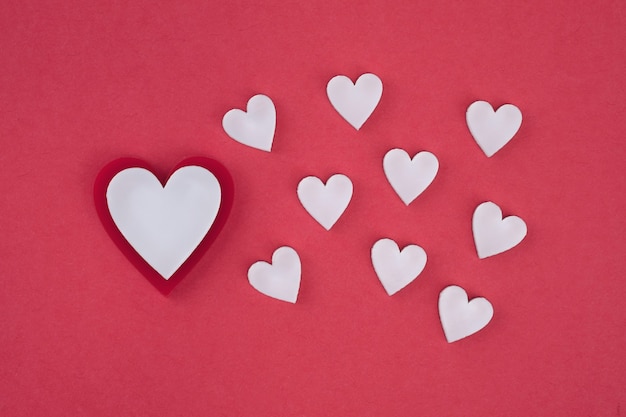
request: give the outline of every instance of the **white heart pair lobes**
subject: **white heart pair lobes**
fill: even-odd
[[[223,129],[233,139],[245,145],[258,149],[270,152],[272,147],[276,124],[276,110],[273,102],[268,96],[260,94],[254,96],[248,100],[246,111],[238,109],[231,109],[224,116],[222,120]],[[352,83],[348,77],[340,75],[332,78],[327,85],[327,94],[330,101],[339,114],[358,130],[370,116],[376,107],[382,95],[382,82],[375,74],[362,74],[356,83]]]
[[[256,262],[249,268],[248,277],[250,284],[258,291],[273,298],[293,303],[296,302],[301,280],[301,263],[297,252],[292,248],[285,246],[276,250],[273,255],[271,264],[263,261]],[[414,245],[407,246],[401,251],[396,243],[390,239],[381,239],[374,244],[371,253],[374,268],[384,288],[389,295],[393,295],[414,280],[424,269],[426,262],[426,253],[421,247]]]
[[[339,114],[351,125],[358,131],[371,115],[377,106],[382,96],[383,86],[382,82],[379,77],[374,74],[367,73],[360,76],[354,84],[347,76],[339,75],[332,78],[327,85],[327,95],[332,105]]]
[[[380,281],[388,295],[391,296],[405,287],[418,277],[425,267],[427,260],[426,252],[420,246],[414,245],[409,245],[400,250],[396,242],[391,239],[384,238],[377,241],[373,246],[371,250],[371,258],[374,269]]]
[[[511,140],[520,128],[522,121],[522,114],[518,107],[509,103],[499,107],[496,112],[489,103],[484,101],[476,101],[469,106],[466,113],[466,121],[469,129],[476,142],[488,158],[493,155]]]
[[[109,211],[116,226],[127,241],[144,260],[167,281],[189,257],[206,235],[213,224],[220,208],[222,191],[218,180],[209,170],[198,166],[185,166],[174,172],[164,187],[160,182],[149,170],[142,168],[128,168],[116,174],[107,187],[106,198]]]
[[[483,297],[475,298],[469,301],[466,291],[461,287],[452,285],[447,287],[440,293],[438,304],[439,313],[442,326],[446,338],[449,343],[457,341],[473,334],[484,328],[492,319],[494,312],[493,307],[489,301]]]
[[[350,179],[346,176],[342,174],[335,174],[329,178],[325,185],[318,177],[310,176],[303,179],[299,182],[297,189],[298,198],[305,209],[313,218],[327,230],[330,230],[346,209],[351,200],[353,192],[353,185]]]
[[[492,202],[486,202],[479,205],[475,210],[473,215],[472,224],[473,233],[478,256],[482,259],[488,257],[504,252],[516,246],[523,240],[527,233],[527,228],[526,224],[520,217],[514,216],[503,218],[501,208]]]
[[[335,174],[324,184],[319,178],[312,176],[307,177],[300,181],[297,191],[300,202],[311,216],[327,230],[330,230],[348,206],[353,193],[353,185],[349,178],[342,174]],[[386,154],[383,161],[384,170],[389,182],[400,197],[407,205],[423,192],[432,182],[437,173],[439,164],[437,158],[430,152],[420,152],[411,159],[403,149],[393,149]]]
[[[440,293],[438,306],[442,325],[447,341],[451,343],[473,334],[485,327],[493,317],[493,308],[490,302],[484,298],[476,298],[469,301],[466,292],[459,286],[449,286]],[[376,272],[384,288],[390,296],[399,291],[417,278],[423,270],[426,264],[427,258],[425,251],[417,245],[409,245],[400,251],[398,246],[392,239],[381,239],[375,243],[372,249],[372,261]]]
[[[420,195],[432,182],[437,174],[439,167],[439,163],[435,155],[426,151],[420,152],[411,159],[408,153],[401,149],[392,149],[386,153],[383,159],[383,166],[385,174],[389,182],[404,203],[408,205]]]
[[[258,261],[251,266],[248,271],[248,280],[252,287],[263,294],[276,299],[292,303],[296,302],[300,286],[301,276],[301,264],[300,259],[296,251],[292,248],[287,246],[283,246],[274,251],[271,264],[263,261]]]
[[[245,145],[258,149],[270,152],[272,147],[274,137],[276,122],[276,112],[274,104],[268,96],[259,94],[249,99],[246,111],[238,109],[232,109],[225,114],[222,121],[223,128],[228,135],[235,140]]]

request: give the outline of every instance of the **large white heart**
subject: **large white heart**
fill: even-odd
[[[448,343],[452,343],[475,333],[482,329],[489,323],[493,316],[494,312],[493,307],[487,299],[480,297],[468,301],[468,296],[464,289],[458,286],[447,286],[440,294],[438,305],[440,318],[444,333]]]
[[[477,143],[486,155],[490,157],[494,154],[510,141],[520,128],[522,121],[522,113],[516,105],[508,104],[503,105],[494,112],[493,108],[488,102],[482,101],[476,101],[469,106],[466,113],[466,119],[469,130]]]
[[[140,256],[165,279],[169,279],[187,259],[201,242],[214,222],[221,204],[221,187],[216,177],[207,169],[197,166],[185,166],[174,172],[164,187],[149,170],[137,167],[124,169],[115,175],[107,187],[106,198],[108,209],[116,226],[124,237]]]
[[[439,165],[438,161],[435,155],[429,152],[424,151],[417,154],[411,159],[408,153],[401,149],[392,149],[385,154],[383,161],[383,166],[385,174],[390,184],[406,205],[408,205],[424,191],[433,181],[438,171]]]
[[[248,271],[248,279],[251,286],[260,292],[270,297],[284,301],[294,303],[296,302],[299,290],[301,278],[301,266],[300,259],[296,251],[290,247],[285,246],[279,248],[273,253],[272,260],[272,264],[262,261],[258,261],[251,266]]]
[[[479,205],[475,210],[473,216],[472,225],[474,238],[478,256],[481,259],[501,253],[510,249],[517,245],[523,240],[527,233],[527,227],[525,222],[520,218],[516,216],[510,216],[503,219],[501,208],[492,202],[486,202]]]
[[[271,99],[267,96],[259,94],[252,97],[247,104],[247,113],[239,109],[232,109],[225,114],[222,121],[223,128],[228,135],[235,140],[245,145],[258,149],[270,152],[273,141],[276,123],[276,114],[275,107]]]
[[[339,75],[332,78],[327,85],[327,94],[331,103],[338,113],[356,129],[359,130],[364,123],[371,115],[381,99],[383,88],[382,82],[379,77],[374,74],[368,73],[360,76],[354,84],[349,78],[343,75]]]
[[[353,191],[353,186],[351,180],[346,176],[342,174],[335,174],[329,178],[326,185],[318,178],[314,176],[310,176],[303,179],[299,182],[297,189],[297,195],[302,205],[311,216],[327,230],[333,226],[346,209],[351,199]]]
[[[399,291],[417,278],[424,268],[427,261],[427,256],[425,251],[420,247],[416,245],[409,245],[400,250],[395,241],[385,238],[377,241],[373,246],[371,250],[371,256],[374,269],[386,292],[390,296]]]

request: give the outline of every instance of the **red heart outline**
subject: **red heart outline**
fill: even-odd
[[[165,177],[158,175],[146,161],[134,158],[122,158],[115,160],[104,166],[97,176],[94,185],[94,199],[97,213],[105,229],[115,244],[134,266],[164,295],[168,295],[173,289],[190,271],[214,242],[224,226],[232,208],[234,193],[234,184],[231,176],[227,169],[218,161],[203,157],[191,157],[182,161]],[[110,214],[106,198],[106,192],[109,184],[115,175],[125,169],[137,167],[147,169],[157,177],[164,187],[173,173],[184,166],[200,166],[211,172],[217,179],[221,188],[221,200],[218,213],[210,229],[196,248],[187,259],[167,281],[141,257],[124,237],[115,224]]]

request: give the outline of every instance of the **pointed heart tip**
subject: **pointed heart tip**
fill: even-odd
[[[397,293],[400,290],[393,291],[389,291],[386,287],[385,290],[389,297],[390,297]]]

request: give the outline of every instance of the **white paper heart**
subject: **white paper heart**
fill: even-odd
[[[522,121],[522,113],[515,105],[509,104],[502,105],[495,113],[490,103],[483,101],[476,101],[469,106],[466,113],[466,119],[469,130],[477,143],[486,155],[490,157],[494,154],[510,141],[520,128]]]
[[[382,95],[383,87],[382,82],[379,77],[374,74],[368,73],[360,76],[354,84],[349,78],[343,75],[339,75],[332,78],[327,85],[327,94],[331,103],[338,113],[356,129],[359,130],[372,113],[378,104]]]
[[[404,203],[408,205],[424,191],[433,181],[438,171],[439,163],[435,155],[429,152],[425,151],[420,152],[411,159],[408,153],[401,149],[392,149],[385,154],[383,161],[383,166],[385,174],[389,182]]]
[[[416,245],[409,245],[402,249],[401,252],[395,241],[385,238],[377,241],[373,246],[371,250],[371,257],[374,269],[386,292],[391,296],[402,289],[418,277],[425,267],[427,260],[426,252],[420,247]]]
[[[510,249],[517,245],[523,240],[527,233],[527,227],[524,221],[520,218],[516,216],[510,216],[503,219],[501,208],[492,202],[486,202],[479,205],[475,210],[473,216],[472,225],[474,238],[478,256],[481,259],[501,253]]]
[[[248,280],[252,287],[263,294],[276,299],[292,303],[296,302],[299,290],[301,278],[301,264],[300,259],[296,251],[292,248],[287,246],[283,246],[274,251],[272,258],[272,264],[262,261],[258,261],[251,266],[248,271]]]
[[[480,297],[468,301],[468,296],[464,289],[458,286],[451,285],[440,292],[438,305],[440,318],[444,333],[448,343],[457,341],[473,334],[484,328],[488,324],[492,318],[494,313],[493,307],[487,299]]]
[[[164,187],[149,170],[142,168],[128,168],[117,173],[109,183],[106,194],[107,205],[114,223],[124,237],[141,257],[167,281],[192,253],[200,243],[214,222],[221,204],[221,187],[216,177],[207,169],[197,166],[186,166],[179,169],[172,174]]]
[[[351,180],[346,176],[342,174],[334,174],[325,184],[318,178],[314,176],[310,176],[303,179],[299,182],[297,189],[297,195],[302,205],[311,216],[327,230],[333,226],[346,209],[351,199],[353,191],[353,186]]]
[[[252,97],[247,104],[247,112],[237,109],[232,109],[225,114],[222,121],[223,128],[228,135],[235,140],[245,145],[258,149],[270,152],[272,147],[276,123],[276,114],[275,107],[271,99],[267,96],[259,94]]]

